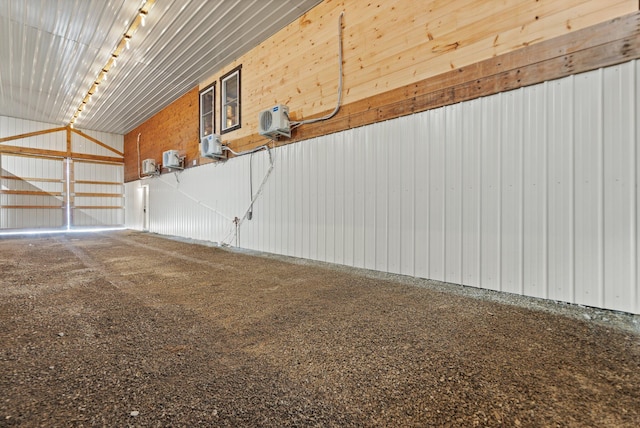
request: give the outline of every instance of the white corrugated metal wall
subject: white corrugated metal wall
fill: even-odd
[[[41,149],[67,152],[66,129],[55,131],[13,140],[4,144],[27,149],[34,149],[32,154],[4,152],[0,154],[1,179],[0,200],[0,229],[51,228],[58,228],[66,224],[66,195],[71,190],[73,205],[73,226],[111,226],[124,224],[123,167],[122,163],[111,163],[83,160],[67,160],[60,156],[54,157],[42,154]],[[60,127],[50,124],[0,116],[0,138],[47,131]],[[71,133],[72,153],[115,157],[113,152],[75,133]],[[86,131],[86,134],[122,153],[124,144],[124,136],[101,132]],[[69,189],[66,180],[67,173],[72,175]]]
[[[640,70],[637,60],[620,65],[281,147],[273,151],[276,166],[254,208],[254,219],[241,224],[239,242],[242,247],[526,295],[630,312],[639,314],[637,181],[640,108]],[[243,216],[249,196],[248,156],[215,166],[206,166],[148,180],[151,202],[150,231],[234,244],[232,218]],[[266,154],[254,155],[254,191],[267,170]],[[126,185],[131,196],[128,215],[140,209],[135,194],[140,181]]]
[[[1,212],[0,217],[0,229],[15,228],[58,227],[63,226],[63,205],[65,188],[64,181],[64,161],[60,159],[46,159],[29,156],[0,153],[1,188],[0,201]]]

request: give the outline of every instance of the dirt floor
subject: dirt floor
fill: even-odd
[[[640,336],[637,317],[454,286],[278,257],[261,256],[188,243],[137,232],[119,232],[0,238],[0,426],[367,426],[640,426]]]

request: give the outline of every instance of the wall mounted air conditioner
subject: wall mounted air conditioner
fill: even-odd
[[[291,137],[291,132],[289,118],[289,110],[287,106],[279,104],[259,113],[259,134],[265,136],[276,139],[279,136]]]
[[[157,172],[156,167],[156,163],[154,159],[144,159],[142,163],[142,173],[146,175],[154,174]]]
[[[200,144],[200,148],[201,156],[216,159],[223,159],[226,157],[222,147],[220,136],[216,134],[212,134],[202,138]]]
[[[166,168],[175,168],[179,169],[183,168],[182,163],[182,159],[180,158],[178,150],[170,150],[163,152],[163,159],[162,166]]]

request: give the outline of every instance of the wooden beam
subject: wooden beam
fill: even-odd
[[[71,128],[69,128],[72,132],[98,145],[122,157],[124,156],[124,153],[117,150],[100,141],[95,138],[90,136],[79,130]]]
[[[124,160],[118,160],[117,162],[111,161],[98,160],[86,159],[82,159],[74,158],[74,161],[80,163],[103,164],[101,165],[111,165],[113,166],[117,164],[118,165],[124,164]]]
[[[77,184],[88,184],[107,185],[123,185],[123,183],[121,182],[100,181],[82,180],[75,180],[76,185]]]
[[[64,183],[64,179],[60,178],[59,179],[47,178],[24,177],[13,176],[1,175],[0,179],[14,180],[18,181],[39,182],[47,182]]]
[[[3,205],[2,208],[5,209],[56,209],[60,209],[65,208],[61,205],[59,206],[51,205]]]
[[[61,151],[43,149],[39,149],[15,146],[4,145],[0,145],[0,153],[15,154],[20,154],[34,156],[54,158],[64,158],[68,157],[68,153]],[[96,161],[110,163],[123,164],[125,161],[121,158],[86,154],[73,152],[69,155],[75,160],[79,160]]]
[[[64,192],[54,192],[40,191],[18,190],[0,190],[0,194],[24,195],[39,196],[62,196]]]
[[[121,193],[102,193],[82,192],[76,192],[75,195],[77,197],[114,197],[121,198],[125,196]]]
[[[17,140],[50,133],[65,131],[68,128],[64,127],[58,127],[60,128],[55,128],[44,130],[26,133],[15,135],[13,136],[0,138],[0,143],[4,143],[4,142]]]
[[[68,154],[70,154],[72,151],[72,145],[71,132],[71,128],[72,127],[68,126],[66,128],[66,149]]]
[[[62,151],[43,149],[39,149],[27,147],[14,146],[8,145],[0,145],[0,153],[19,154],[24,154],[34,156],[46,157],[61,158],[65,158],[68,152]]]
[[[122,206],[75,206],[71,208],[74,209],[120,209],[124,209],[124,207]]]

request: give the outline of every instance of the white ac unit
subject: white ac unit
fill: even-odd
[[[276,138],[279,136],[291,137],[291,133],[289,117],[289,110],[287,106],[279,104],[259,113],[259,134],[265,136],[272,138]]]
[[[166,168],[182,168],[181,161],[178,150],[170,150],[163,152],[163,159],[162,166]]]
[[[143,160],[142,165],[142,173],[146,175],[154,174],[157,172],[156,169],[156,164],[155,160],[150,158],[151,159],[147,159]]]
[[[202,157],[206,157],[210,158],[219,159],[225,158],[225,154],[223,151],[221,140],[219,135],[215,134],[211,134],[202,138],[200,144],[200,152]]]

